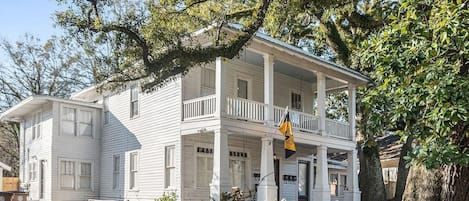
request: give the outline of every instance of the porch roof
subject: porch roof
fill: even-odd
[[[66,99],[55,97],[43,95],[35,95],[27,98],[17,104],[4,112],[0,116],[0,121],[5,121],[18,122],[22,120],[24,116],[30,114],[34,110],[35,110],[42,105],[48,102],[58,102],[77,105],[82,106],[96,108],[100,109],[104,107],[100,104],[92,103],[81,101]]]

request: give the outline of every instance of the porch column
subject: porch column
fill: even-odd
[[[214,131],[213,169],[213,173],[212,180],[210,186],[210,197],[215,201],[220,201],[223,192],[231,192],[231,184],[229,172],[229,165],[228,142],[228,136],[227,132],[223,130],[218,129]]]
[[[257,197],[257,201],[277,201],[277,187],[275,181],[274,167],[273,148],[273,137],[263,137],[262,140],[261,163],[260,175],[260,179],[258,187]]]
[[[222,59],[221,57],[217,57],[215,63],[216,67],[215,74],[215,87],[216,105],[215,118],[218,119],[222,116],[225,111],[225,103],[226,97],[224,93],[224,84],[223,79],[224,73],[224,69],[222,65]]]
[[[329,201],[331,199],[330,194],[329,181],[329,177],[327,159],[327,147],[324,145],[321,145],[317,146],[317,169],[316,182],[315,189],[313,194],[314,198],[314,200]]]
[[[348,151],[347,156],[347,160],[348,164],[347,169],[347,185],[346,183],[347,191],[343,194],[345,194],[345,201],[360,201],[361,197],[361,193],[359,189],[358,178],[357,157],[357,150],[355,149],[351,151]]]
[[[274,77],[274,61],[273,63],[274,58],[272,55],[268,54],[264,54],[264,103],[266,106],[266,110],[264,114],[264,119],[267,125],[274,125],[274,94],[273,96],[274,91],[274,87],[273,83]]]
[[[349,84],[348,87],[348,107],[349,117],[348,117],[350,129],[349,134],[352,140],[355,141],[356,141],[356,86],[352,84]]]
[[[321,72],[317,72],[317,105],[318,117],[319,115],[318,124],[318,128],[322,135],[326,135],[326,112],[325,108],[326,88],[326,80],[325,75]]]

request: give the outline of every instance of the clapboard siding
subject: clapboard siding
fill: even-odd
[[[180,132],[182,93],[181,78],[169,83],[163,87],[150,93],[139,93],[139,110],[140,114],[136,117],[130,119],[130,90],[128,89],[110,95],[109,98],[110,123],[103,126],[102,150],[101,154],[102,158],[100,194],[102,199],[149,200],[153,200],[165,192],[172,191],[180,192],[180,178],[179,174],[180,162],[179,158],[181,149],[180,142]],[[164,189],[165,169],[164,163],[165,159],[165,146],[175,145],[176,167],[176,182],[175,189]],[[137,191],[133,190],[129,190],[129,154],[135,151],[139,152],[139,166],[137,176]],[[112,189],[113,170],[112,172],[113,158],[114,154],[119,154],[121,159],[120,170],[120,184],[118,189]]]
[[[51,170],[52,192],[52,200],[64,200],[77,201],[90,198],[98,197],[99,195],[100,154],[101,134],[101,110],[93,108],[55,102],[54,103],[54,135],[52,142],[52,158],[48,168]],[[60,160],[74,161],[76,168],[78,163],[85,162],[90,162],[92,165],[92,190],[65,190],[60,188]],[[78,114],[78,110],[83,110],[92,111],[93,133],[93,137],[83,136],[69,136],[61,134],[61,127],[62,111],[63,107],[69,107],[76,108]]]

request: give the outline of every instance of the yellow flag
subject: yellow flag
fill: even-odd
[[[283,136],[284,134],[285,138],[284,146],[285,152],[285,158],[289,158],[291,156],[296,153],[296,148],[292,131],[291,120],[290,122],[289,112],[287,111],[283,120],[280,124],[279,129]]]

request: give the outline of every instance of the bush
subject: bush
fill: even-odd
[[[166,193],[166,192],[160,197],[155,199],[155,201],[176,201],[176,193],[174,192]]]

